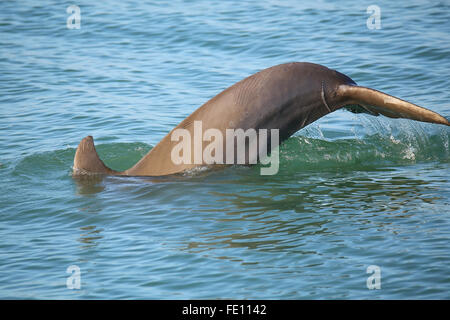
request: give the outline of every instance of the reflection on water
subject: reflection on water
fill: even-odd
[[[353,173],[326,172],[305,174],[299,173],[289,176],[265,178],[245,175],[229,179],[227,187],[224,183],[223,176],[229,177],[227,173],[201,181],[209,185],[211,200],[211,208],[206,203],[201,208],[201,212],[217,225],[215,230],[197,234],[194,241],[188,241],[184,247],[189,250],[200,251],[215,250],[219,248],[240,248],[257,249],[261,251],[311,251],[299,245],[303,239],[312,239],[334,234],[333,221],[344,219],[351,223],[356,223],[363,228],[388,228],[393,219],[408,219],[420,207],[431,208],[434,203],[445,201],[436,195],[433,187],[434,181],[402,176],[398,171],[389,169],[384,171],[358,172],[357,176]],[[220,203],[219,209],[215,203]],[[251,174],[250,168],[246,173]],[[190,190],[195,193],[195,188]]]
[[[87,196],[95,194],[101,192],[105,189],[105,185],[104,187],[103,182],[105,176],[101,175],[76,175],[78,176],[73,176],[73,180],[75,183],[77,187],[77,194]]]
[[[417,172],[387,166],[364,171],[341,170],[331,167],[319,172],[312,171],[283,173],[273,176],[259,176],[257,167],[231,167],[221,170],[212,170],[166,177],[121,177],[87,176],[74,177],[78,195],[89,196],[105,192],[107,196],[124,201],[148,201],[152,206],[165,207],[170,211],[177,211],[177,204],[182,201],[188,206],[192,201],[194,212],[201,213],[205,220],[215,223],[213,230],[196,233],[194,239],[189,239],[184,243],[180,243],[183,249],[194,252],[203,251],[213,251],[226,248],[241,248],[270,252],[288,252],[292,251],[315,254],[315,250],[302,246],[304,239],[312,239],[334,235],[333,221],[343,219],[350,223],[356,223],[362,228],[376,228],[387,229],[392,223],[391,219],[408,219],[419,208],[431,208],[434,204],[444,201],[435,194],[434,183],[440,182],[438,178],[433,179],[427,176],[427,165],[416,165]],[[91,244],[103,237],[90,233],[101,233],[95,227],[87,226],[95,230],[80,236],[80,241]]]
[[[97,229],[96,226],[86,226],[84,227],[80,227],[81,232],[83,232],[78,240],[80,242],[83,244],[82,248],[86,249],[91,248],[97,246],[98,242],[104,237],[101,235],[102,229]]]

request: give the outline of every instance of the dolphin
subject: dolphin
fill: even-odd
[[[92,136],[85,137],[80,143],[76,151],[73,167],[73,175],[90,174],[98,174],[132,176],[161,176],[179,173],[200,166],[211,165],[205,161],[197,162],[193,160],[181,163],[171,162],[171,153],[178,142],[173,139],[172,134],[175,130],[182,129],[187,130],[191,135],[195,135],[194,124],[201,122],[203,130],[216,129],[225,136],[227,129],[255,129],[258,133],[260,129],[278,129],[280,143],[302,128],[322,117],[341,108],[357,113],[365,113],[375,116],[381,115],[392,118],[404,118],[449,126],[449,121],[437,113],[393,96],[370,88],[358,86],[350,77],[321,65],[304,62],[293,62],[267,68],[240,81],[223,91],[205,103],[186,118],[171,131],[164,138],[130,169],[120,172],[107,167],[97,154]],[[251,152],[246,145],[247,154]]]

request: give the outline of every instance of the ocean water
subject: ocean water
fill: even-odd
[[[113,169],[123,170],[133,165],[177,124],[206,101],[234,83],[262,69],[285,62],[304,61],[322,64],[348,75],[360,85],[371,87],[450,116],[450,3],[446,1],[376,1],[381,11],[380,29],[369,29],[367,9],[373,1],[164,1],[0,1],[0,298],[33,299],[450,299],[450,132],[449,127],[336,111],[298,132],[281,146],[279,174],[261,177],[258,166],[196,172],[173,177],[147,178],[104,177],[74,178],[70,174],[76,148],[82,137],[93,135],[101,158]],[[68,5],[78,5],[81,17],[79,30],[68,28]],[[367,273],[368,266],[376,266],[379,273]],[[369,290],[368,283],[381,285]]]

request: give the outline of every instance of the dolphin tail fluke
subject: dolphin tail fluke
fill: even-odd
[[[92,174],[116,174],[117,172],[107,167],[99,157],[96,150],[94,145],[94,141],[92,136],[86,136],[80,143],[77,148],[74,160],[73,171],[73,175]]]
[[[445,125],[450,126],[450,122],[446,118],[435,112],[400,99],[376,90],[364,87],[349,85],[341,85],[338,90],[341,95],[346,97],[350,102],[351,106],[355,104],[363,108],[358,110],[358,107],[349,107],[350,110],[354,112],[363,112],[375,115],[381,114],[391,118],[405,118],[419,121]]]

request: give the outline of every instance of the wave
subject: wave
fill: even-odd
[[[423,162],[450,162],[449,140],[450,134],[443,134],[430,136],[420,135],[402,134],[398,136],[378,134],[367,136],[361,139],[357,138],[351,139],[341,139],[330,141],[302,136],[290,137],[280,148],[280,167],[284,169],[307,170],[312,170],[326,168],[357,168],[397,165],[405,165]]]
[[[321,138],[313,138],[305,136],[294,136],[285,141],[280,147],[280,170],[290,171],[335,169],[335,168],[352,170],[357,169],[369,169],[384,166],[399,166],[427,162],[433,162],[450,163],[450,150],[449,145],[450,133],[442,132],[434,135],[408,134],[395,135],[375,134],[359,138],[328,140]],[[48,175],[67,176],[71,173],[75,148],[66,148],[66,149],[51,151],[29,155],[18,161],[13,170],[14,175],[34,176],[43,174]],[[153,147],[143,143],[106,143],[97,146],[98,152],[105,164],[116,170],[124,170],[132,166]],[[194,170],[193,174],[198,171],[203,174],[205,170]],[[4,164],[1,169],[6,169]]]

